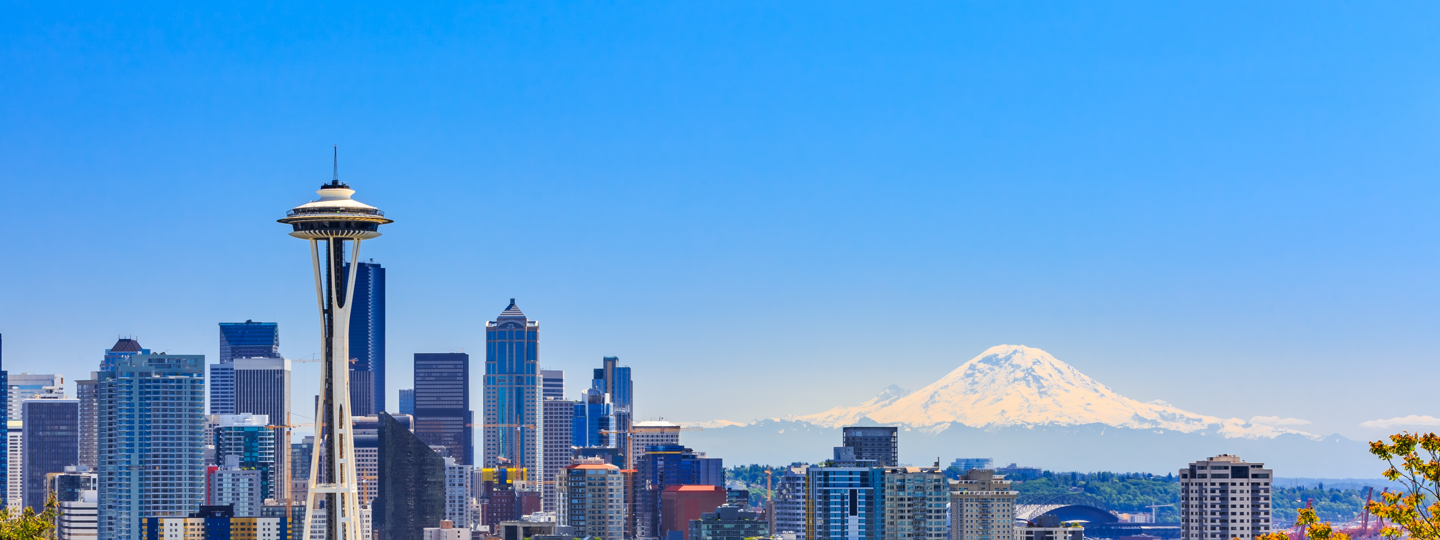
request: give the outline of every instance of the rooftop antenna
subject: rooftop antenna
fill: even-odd
[[[334,153],[334,162],[333,183],[338,185],[338,145],[335,145],[333,149]]]

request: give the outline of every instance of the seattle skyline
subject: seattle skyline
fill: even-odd
[[[1436,144],[1440,46],[1426,38],[1429,4],[1399,4],[1358,11],[1340,5],[1092,6],[773,6],[745,3],[648,6],[491,5],[472,8],[344,8],[331,26],[309,24],[333,10],[303,6],[281,20],[245,8],[224,12],[6,7],[0,68],[14,75],[0,89],[0,223],[10,264],[0,265],[0,324],[7,370],[85,378],[117,336],[135,336],[147,349],[218,359],[217,322],[279,322],[285,358],[319,354],[304,247],[275,232],[273,217],[329,178],[327,150],[338,143],[340,174],[375,204],[404,219],[361,255],[387,268],[387,403],[409,387],[414,353],[483,352],[486,328],[512,297],[547,328],[543,368],[569,371],[565,397],[575,399],[591,366],[610,355],[635,368],[636,419],[737,420],[811,414],[868,400],[891,383],[915,391],[995,344],[1041,347],[1128,397],[1224,417],[1299,419],[1305,431],[1371,441],[1440,416],[1423,383],[1436,377]],[[1258,381],[1216,387],[1176,384],[1193,371],[1254,373]],[[303,364],[294,373],[297,405],[318,385],[318,364]],[[751,391],[765,400],[728,399]]]

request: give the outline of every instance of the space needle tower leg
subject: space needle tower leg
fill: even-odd
[[[323,369],[315,426],[316,432],[306,499],[302,539],[312,540],[310,521],[317,509],[317,500],[323,500],[326,519],[325,540],[362,540],[359,488],[356,477],[348,373],[348,340],[349,320],[360,241],[380,236],[377,226],[391,222],[377,209],[350,199],[354,191],[338,181],[338,177],[319,191],[321,199],[293,209],[279,222],[294,225],[290,235],[309,240],[322,328]],[[346,242],[351,242],[348,263],[346,257]]]

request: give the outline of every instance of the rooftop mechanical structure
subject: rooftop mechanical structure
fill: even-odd
[[[326,540],[359,540],[363,538],[351,416],[348,359],[349,320],[356,265],[349,265],[345,257],[348,243],[350,262],[357,261],[361,241],[379,237],[378,226],[393,222],[378,209],[352,199],[355,190],[338,181],[338,159],[333,182],[322,185],[318,193],[321,199],[293,208],[278,222],[292,226],[291,236],[307,240],[310,244],[322,330],[323,369],[316,423],[315,450],[312,454],[305,516],[316,511],[316,500],[322,496],[325,502]],[[303,528],[303,540],[311,540],[311,526]]]

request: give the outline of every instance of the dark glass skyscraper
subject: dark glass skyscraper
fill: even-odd
[[[875,460],[880,467],[894,467],[898,462],[898,428],[881,426],[845,426],[843,430],[843,446],[854,450],[855,460]]]
[[[487,323],[486,372],[484,382],[484,467],[510,466],[536,470],[538,463],[539,414],[537,409],[541,380],[538,368],[538,321],[529,320],[512,299],[507,308],[493,321]]]
[[[352,409],[356,415],[372,415],[386,408],[385,342],[385,269],[372,261],[357,263],[354,281],[355,285],[349,324],[349,355],[355,361],[351,366],[352,371],[369,372],[369,393],[352,391]],[[366,378],[366,376],[352,376],[352,386]],[[355,398],[370,399],[368,403],[355,402]]]
[[[72,399],[32,399],[24,402],[23,407],[24,432],[22,461],[23,467],[23,503],[38,513],[44,509],[46,494],[46,474],[64,472],[66,466],[73,466],[78,463],[79,425],[79,401]]]
[[[446,465],[444,459],[431,450],[430,446],[389,415],[382,412],[379,416],[378,443],[378,467],[379,497],[372,505],[374,529],[384,532],[384,540],[422,540],[424,527],[434,527],[445,518],[446,499],[445,482]]]
[[[278,323],[256,322],[249,320],[242,323],[219,323],[220,335],[220,352],[218,363],[210,366],[210,414],[233,414],[256,413],[259,411],[240,410],[236,406],[236,380],[234,360],[244,358],[281,358],[278,348],[279,335]]]
[[[637,464],[639,477],[636,484],[644,487],[638,492],[636,514],[638,531],[636,536],[650,538],[660,537],[661,519],[661,493],[670,486],[707,484],[724,488],[724,468],[721,458],[708,458],[681,445],[660,445],[647,448],[646,452]]]
[[[414,360],[415,435],[430,445],[445,447],[458,464],[474,465],[473,438],[473,414],[469,405],[469,355],[464,353],[415,353]]]
[[[219,323],[220,333],[220,352],[218,360],[222,363],[229,363],[238,358],[280,358],[278,346],[279,336],[278,323],[247,321],[240,323]]]

